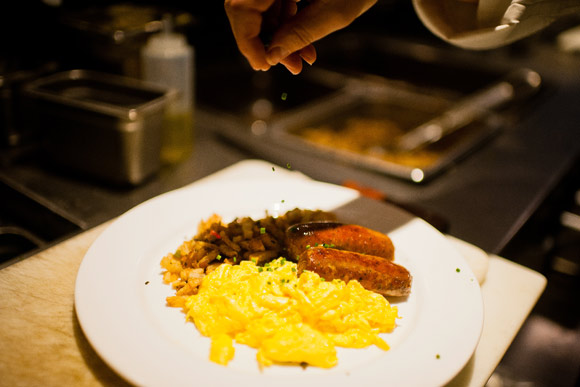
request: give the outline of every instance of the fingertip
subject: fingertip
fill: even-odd
[[[286,66],[285,64],[285,66],[289,72],[293,75],[297,75],[301,73],[302,69],[302,66],[300,66],[300,68],[293,67],[291,66]]]
[[[270,65],[266,63],[267,64],[253,65],[251,64],[252,69],[256,71],[268,71],[271,67]]]
[[[311,66],[317,59],[317,54],[315,49],[313,45],[309,45],[300,50],[299,54],[302,59]]]
[[[296,53],[292,53],[294,54],[288,56],[281,61],[279,62],[282,64],[294,75],[298,75],[302,70],[303,66],[302,65],[302,60],[298,54]]]

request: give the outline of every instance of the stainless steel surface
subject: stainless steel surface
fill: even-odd
[[[44,149],[51,160],[61,165],[110,181],[122,184],[138,184],[159,170],[160,164],[161,133],[164,108],[170,96],[168,91],[133,79],[82,70],[72,70],[42,78],[30,83],[25,90],[25,95],[29,101],[29,108],[34,112],[32,125],[42,137]]]
[[[342,101],[334,100],[331,107],[327,105],[306,111],[299,111],[271,125],[271,137],[263,136],[255,140],[263,143],[269,140],[275,146],[286,148],[292,152],[305,152],[316,153],[323,157],[371,170],[418,183],[423,183],[440,173],[455,161],[466,154],[501,129],[502,122],[499,116],[490,113],[464,125],[462,133],[437,149],[431,148],[422,153],[400,148],[397,141],[399,131],[405,133],[407,129],[425,121],[432,122],[429,117],[438,116],[443,108],[452,104],[445,96],[436,94],[426,95],[416,91],[400,89],[382,84],[370,84],[365,85],[357,84],[356,88],[364,89],[364,93],[346,88],[346,96]],[[316,139],[306,138],[301,134],[306,130],[312,131],[320,129],[333,133],[331,143],[318,143]],[[358,149],[357,142],[364,141],[365,131],[370,139],[381,134],[382,140],[375,139],[368,147]],[[350,134],[354,134],[347,144],[341,140]],[[391,127],[394,133],[388,134]]]
[[[397,148],[402,151],[411,151],[437,142],[467,125],[484,117],[492,111],[516,99],[528,97],[538,91],[541,84],[541,77],[537,72],[525,69],[515,71],[496,83],[465,98],[437,117],[409,131],[400,138],[397,143]]]

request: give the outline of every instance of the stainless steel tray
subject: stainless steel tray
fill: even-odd
[[[41,78],[29,84],[25,91],[32,126],[36,127],[42,137],[44,149],[50,160],[74,170],[116,183],[127,184],[138,184],[158,170],[160,166],[161,133],[164,108],[172,92],[148,84],[135,79],[82,70],[72,70]]]
[[[462,57],[454,57],[445,50],[414,44],[355,37],[335,40],[321,52],[320,61],[316,66],[305,68],[299,77],[292,77],[279,68],[245,77],[234,77],[222,83],[224,71],[219,71],[222,76],[208,77],[203,81],[208,85],[200,94],[200,100],[209,95],[220,96],[219,103],[203,111],[204,124],[226,139],[263,157],[278,161],[302,154],[352,165],[418,183],[426,182],[482,145],[495,134],[521,117],[522,108],[529,97],[540,89],[542,79],[533,70],[493,66],[483,63],[479,65]],[[251,113],[257,101],[270,103],[272,113],[262,117]],[[266,87],[255,87],[254,77],[267,78]],[[289,100],[281,101],[279,96],[287,91]],[[319,136],[311,135],[318,129]],[[288,104],[291,97],[296,103]]]
[[[449,98],[446,94],[423,94],[415,90],[402,88],[378,81],[360,81],[349,88],[348,96],[324,109],[312,109],[294,114],[276,122],[271,129],[271,139],[279,146],[298,152],[315,152],[319,155],[416,182],[423,182],[438,174],[451,164],[475,149],[502,127],[504,119],[492,109],[503,107],[519,98],[524,98],[535,92],[541,83],[539,77],[535,72],[525,69],[520,69],[484,88],[457,100]]]

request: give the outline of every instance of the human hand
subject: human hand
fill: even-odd
[[[272,66],[280,63],[295,75],[302,71],[302,59],[311,65],[316,59],[316,51],[312,43],[334,32],[347,26],[376,3],[377,0],[312,0],[299,11],[296,2],[300,0],[225,0],[225,8],[238,48],[255,70],[267,70]],[[268,33],[271,28],[272,38],[267,48],[262,40],[263,34]]]

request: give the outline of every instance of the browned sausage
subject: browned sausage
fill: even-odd
[[[339,279],[345,281],[356,280],[366,289],[387,296],[406,296],[410,294],[412,281],[412,277],[408,270],[399,265],[380,257],[353,252],[321,247],[306,249],[300,256],[298,263],[298,274],[305,270],[313,271],[326,280]]]
[[[286,243],[288,251],[288,258],[293,259],[297,259],[303,251],[310,247],[323,246],[341,250],[345,250],[372,255],[390,260],[394,260],[394,247],[390,238],[385,234],[357,225],[343,224],[335,222],[310,222],[296,225],[289,227],[286,233]]]

